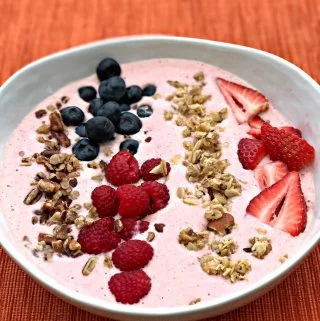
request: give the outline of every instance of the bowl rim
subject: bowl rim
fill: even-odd
[[[176,316],[192,313],[198,313],[218,308],[235,303],[239,300],[247,298],[263,290],[292,271],[311,251],[317,244],[320,240],[320,229],[308,242],[304,248],[299,250],[291,259],[274,271],[253,284],[243,289],[219,298],[213,299],[199,303],[195,305],[172,307],[161,307],[157,308],[118,304],[99,299],[76,292],[63,285],[36,268],[36,266],[29,262],[19,250],[5,237],[3,233],[0,233],[0,244],[11,258],[25,271],[34,279],[50,291],[61,297],[63,297],[69,302],[81,307],[96,311],[113,313],[117,315],[136,316],[142,315],[147,317]],[[320,94],[320,87],[317,82],[313,79],[301,69],[292,63],[282,58],[270,53],[261,50],[240,45],[203,39],[171,36],[159,35],[136,35],[105,39],[74,47],[48,55],[28,64],[20,69],[4,82],[0,89],[0,97],[3,90],[12,83],[22,74],[32,67],[43,64],[53,59],[60,59],[67,55],[82,51],[102,45],[109,44],[109,45],[127,43],[138,41],[148,42],[159,41],[187,43],[191,45],[196,44],[203,44],[228,49],[235,51],[258,56],[269,59],[284,65],[303,78],[305,82]]]

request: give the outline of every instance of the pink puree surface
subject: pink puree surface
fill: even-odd
[[[233,284],[219,276],[209,276],[202,271],[197,258],[210,251],[206,249],[196,252],[188,251],[178,243],[177,238],[180,230],[189,226],[198,231],[203,230],[206,223],[203,208],[185,205],[176,196],[176,188],[190,186],[185,177],[185,167],[180,164],[173,166],[167,183],[171,196],[169,204],[166,208],[146,218],[151,222],[149,232],[154,230],[153,223],[165,223],[164,233],[157,233],[152,244],[155,254],[152,260],[144,270],[152,278],[152,288],[149,294],[137,304],[149,307],[170,307],[186,305],[192,300],[198,297],[206,301],[238,291],[262,278],[280,266],[279,257],[286,254],[291,258],[297,249],[303,246],[313,221],[314,195],[313,175],[311,169],[307,168],[301,172],[302,188],[306,198],[308,207],[308,222],[305,232],[295,237],[265,225],[255,218],[247,215],[245,210],[248,203],[260,190],[254,177],[254,173],[243,169],[237,157],[237,145],[240,138],[246,137],[247,125],[239,126],[229,109],[229,117],[221,124],[226,130],[220,134],[222,142],[228,142],[229,146],[223,149],[223,158],[227,158],[231,164],[227,170],[243,182],[242,195],[233,199],[233,214],[238,227],[229,235],[239,244],[239,250],[232,255],[233,259],[248,259],[253,266],[247,281],[241,281]],[[37,233],[51,231],[47,226],[31,224],[32,211],[39,208],[39,203],[32,206],[23,205],[23,200],[30,188],[30,183],[36,172],[44,169],[39,166],[21,167],[19,152],[24,150],[26,157],[42,150],[43,146],[36,141],[36,129],[44,119],[36,119],[34,115],[35,111],[57,101],[63,96],[67,95],[71,98],[67,105],[77,105],[85,111],[87,120],[91,116],[87,112],[88,104],[79,98],[77,90],[80,86],[91,85],[97,87],[98,81],[95,75],[69,84],[42,102],[26,116],[14,132],[8,144],[0,179],[0,205],[15,244],[33,264],[61,283],[78,292],[111,302],[116,301],[108,289],[107,283],[111,275],[119,272],[116,268],[108,269],[103,266],[102,254],[94,271],[85,278],[81,271],[89,256],[84,255],[75,259],[55,256],[51,262],[44,262],[42,258],[35,258],[30,251],[37,244]],[[177,80],[191,84],[195,83],[192,76],[201,69],[206,77],[205,93],[212,95],[212,99],[207,103],[207,110],[216,111],[227,105],[215,83],[215,78],[219,77],[248,85],[243,80],[219,68],[199,62],[182,60],[163,59],[136,62],[122,65],[123,75],[128,86],[135,84],[142,86],[153,82],[157,87],[157,91],[163,98],[172,93],[173,89],[167,84],[167,80]],[[150,158],[159,157],[169,161],[176,154],[184,155],[183,141],[181,133],[182,129],[173,122],[164,122],[163,117],[163,109],[169,109],[170,103],[162,99],[155,100],[150,97],[144,97],[138,104],[147,103],[152,105],[154,112],[151,117],[143,119],[143,129],[133,137],[141,142],[136,157],[140,163]],[[273,250],[262,261],[241,250],[248,245],[248,238],[259,235],[256,228],[264,228],[268,231],[267,237],[271,239]],[[84,170],[81,174],[77,188],[80,192],[80,198],[74,202],[81,204],[90,201],[91,190],[99,184],[90,178],[101,173],[97,169],[88,169],[84,161]],[[275,108],[271,107],[264,115],[264,119],[269,120],[276,126],[291,125]],[[123,137],[118,135],[116,140],[108,143],[116,153]],[[27,235],[33,244],[28,247],[21,239]],[[149,144],[143,141],[149,136],[153,138]],[[70,127],[70,135],[73,139],[77,137]],[[146,239],[146,233],[136,238]],[[100,155],[102,159],[108,160],[106,156]],[[85,210],[79,214],[86,214]]]

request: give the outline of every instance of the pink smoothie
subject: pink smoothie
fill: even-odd
[[[254,283],[281,266],[279,257],[287,254],[289,261],[299,247],[303,247],[313,221],[314,194],[313,174],[311,168],[305,168],[301,173],[302,187],[308,206],[308,221],[305,231],[296,237],[275,229],[246,214],[246,207],[251,199],[260,192],[254,173],[243,169],[237,157],[237,145],[240,138],[247,137],[247,125],[238,125],[230,109],[227,118],[221,125],[226,129],[221,134],[221,142],[228,142],[228,147],[223,148],[223,159],[229,159],[230,165],[227,170],[242,182],[242,195],[233,199],[232,212],[238,227],[229,235],[238,243],[239,249],[231,258],[236,259],[249,259],[253,270],[247,274],[248,280],[232,283],[219,276],[210,276],[203,272],[197,259],[210,251],[206,248],[200,251],[189,251],[177,242],[179,233],[183,228],[191,227],[196,231],[204,230],[207,222],[203,215],[204,210],[201,206],[195,207],[184,204],[176,195],[176,188],[190,186],[185,177],[185,167],[180,163],[173,166],[167,183],[171,197],[168,207],[146,218],[151,222],[149,231],[154,231],[154,223],[165,223],[164,233],[157,233],[152,243],[155,255],[144,270],[152,280],[151,292],[137,304],[147,307],[173,307],[186,305],[196,298],[206,301],[238,291]],[[8,144],[0,179],[0,206],[12,238],[17,246],[30,261],[52,278],[78,292],[110,302],[115,302],[114,296],[110,292],[107,284],[111,275],[120,272],[116,268],[108,269],[103,266],[104,255],[100,255],[96,268],[88,277],[83,276],[81,270],[90,256],[85,254],[75,259],[71,258],[54,256],[51,262],[46,262],[41,258],[36,258],[30,250],[36,246],[39,232],[51,232],[52,228],[42,225],[31,225],[32,210],[39,209],[39,203],[29,206],[23,205],[23,200],[30,188],[30,183],[36,172],[44,170],[41,166],[35,164],[30,167],[19,167],[21,159],[19,152],[23,151],[26,157],[42,150],[43,145],[37,142],[35,131],[44,119],[36,119],[34,112],[56,102],[63,96],[69,96],[70,100],[66,106],[73,105],[80,107],[86,114],[86,119],[91,117],[87,110],[88,103],[84,102],[78,95],[78,87],[89,85],[98,86],[98,80],[95,75],[70,84],[61,89],[43,101],[26,116],[14,132]],[[247,85],[245,81],[219,68],[196,61],[162,59],[136,62],[122,65],[122,74],[128,86],[135,84],[142,87],[150,83],[156,85],[161,98],[144,97],[138,104],[146,103],[151,105],[154,111],[151,117],[142,119],[143,127],[141,131],[131,137],[140,141],[139,151],[135,156],[140,164],[150,158],[161,158],[168,161],[178,154],[183,157],[185,152],[181,133],[183,128],[163,119],[163,111],[170,108],[170,103],[163,98],[173,93],[173,88],[167,84],[167,80],[175,80],[194,85],[193,75],[200,71],[204,71],[206,84],[203,93],[212,95],[212,99],[207,102],[207,110],[218,111],[227,105],[215,82],[216,76]],[[273,249],[262,261],[241,249],[247,247],[249,238],[259,235],[256,228],[263,228],[267,230],[266,237],[271,239]],[[88,169],[85,162],[75,190],[79,190],[80,198],[74,203],[82,204],[89,201],[92,189],[101,184],[92,180],[92,176],[100,174],[100,169]],[[272,105],[264,115],[264,119],[269,120],[276,126],[291,125]],[[105,145],[117,152],[123,137],[118,135],[116,140]],[[69,127],[69,136],[73,142],[77,135],[73,133],[74,129]],[[21,239],[27,235],[31,242],[29,246]],[[98,159],[110,160],[102,152]],[[146,233],[135,237],[141,239],[146,239]],[[151,143],[144,142],[146,137],[152,137]],[[86,210],[82,209],[79,214],[86,215]],[[76,228],[73,235],[77,235]],[[108,184],[104,179],[103,184]],[[71,147],[67,151],[71,153]]]

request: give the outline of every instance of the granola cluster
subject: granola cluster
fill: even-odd
[[[271,241],[265,237],[262,238],[254,237],[248,240],[251,246],[250,249],[253,256],[259,259],[263,259],[267,254],[269,254],[272,249]]]
[[[186,177],[188,181],[195,184],[195,191],[192,192],[182,187],[178,189],[177,193],[178,197],[182,199],[185,204],[192,205],[202,204],[205,209],[205,216],[208,221],[208,229],[216,232],[220,234],[224,234],[228,232],[232,226],[228,225],[225,231],[218,231],[212,227],[212,222],[221,218],[230,211],[230,199],[241,194],[241,185],[234,176],[226,171],[229,164],[228,160],[222,158],[222,145],[219,138],[219,133],[222,129],[219,125],[227,116],[227,109],[224,108],[218,112],[207,112],[205,104],[212,96],[203,94],[203,89],[205,85],[204,73],[200,72],[193,76],[197,83],[196,85],[192,86],[176,81],[168,81],[169,85],[175,88],[175,91],[165,99],[171,102],[172,110],[163,112],[165,120],[170,120],[174,119],[177,126],[184,127],[182,134],[184,138],[188,138],[182,143],[186,151],[183,163],[186,168]]]

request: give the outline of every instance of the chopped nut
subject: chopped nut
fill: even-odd
[[[93,202],[87,202],[83,204],[84,208],[88,210],[93,206],[92,203]]]
[[[77,217],[74,222],[76,227],[79,229],[81,229],[84,225],[84,216],[80,215],[82,216]]]
[[[103,175],[94,175],[96,176],[92,176],[91,179],[96,181],[101,182],[103,181],[104,177]]]
[[[174,155],[171,159],[170,162],[174,165],[176,165],[180,162],[182,157],[180,156],[182,155],[176,154],[178,155]]]
[[[23,202],[24,204],[28,205],[32,205],[38,202],[41,198],[43,193],[37,188],[34,188],[28,193]]]
[[[165,226],[165,224],[161,223],[158,223],[154,224],[155,229],[157,232],[162,233]]]
[[[63,132],[64,130],[63,122],[61,116],[62,115],[58,112],[57,111],[50,113],[49,117],[50,123],[50,130],[56,132]]]
[[[64,220],[66,224],[73,224],[76,219],[78,216],[78,215],[75,211],[71,210],[67,210],[65,213],[66,215],[65,220]]]
[[[182,230],[179,234],[179,243],[184,245],[188,250],[194,250],[194,251],[198,250],[203,249],[206,244],[208,241],[208,233],[207,231],[195,233],[192,229],[188,227],[188,228]]]
[[[154,167],[150,172],[152,174],[160,174],[164,176],[164,177],[168,175],[167,166],[166,161],[162,160],[161,160],[160,164]]]
[[[71,251],[77,251],[81,250],[81,246],[80,243],[75,240],[71,240],[68,246]]]
[[[191,301],[190,301],[189,305],[194,305],[200,302],[201,302],[201,298],[197,298],[195,299]]]
[[[113,266],[113,264],[111,258],[107,255],[106,257],[105,255],[104,262],[104,266],[107,268],[112,268]]]
[[[116,219],[118,220],[115,220],[115,230],[116,232],[120,232],[122,231],[124,227],[123,223],[120,219]]]
[[[20,166],[31,166],[33,162],[32,158],[28,157],[23,157],[21,160]]]
[[[186,189],[182,187],[179,187],[177,190],[177,196],[179,199],[183,199],[186,194]]]
[[[155,237],[155,233],[153,232],[148,232],[147,239],[148,242],[152,242],[153,241]]]
[[[200,71],[196,73],[193,77],[196,81],[203,81],[205,79],[203,71]]]
[[[57,109],[56,108],[54,105],[48,105],[46,108],[48,111],[53,112]]]
[[[288,255],[286,254],[284,255],[279,257],[279,261],[282,263],[283,263],[288,259]]]
[[[43,233],[39,233],[38,237],[38,241],[40,242],[44,242],[46,244],[50,244],[50,246],[53,240],[54,242],[54,236],[49,234]]]
[[[84,276],[88,276],[94,269],[98,260],[98,257],[96,256],[92,257],[86,262],[86,263],[82,271],[82,273]]]
[[[164,111],[163,116],[164,114],[164,120],[169,121],[173,119],[173,112],[165,110]]]
[[[42,192],[51,194],[57,192],[60,188],[59,184],[55,183],[56,182],[51,181],[48,179],[41,179],[38,183],[38,189]]]
[[[51,133],[53,137],[57,140],[58,144],[64,147],[69,147],[71,144],[70,140],[66,135],[64,132],[58,132],[51,130]]]
[[[76,200],[80,195],[79,191],[72,191],[71,195],[70,193],[70,197],[72,200]]]
[[[198,201],[196,199],[188,198],[183,198],[183,203],[186,203],[184,204],[195,206],[193,205],[198,205]]]
[[[50,126],[46,124],[43,124],[39,126],[36,131],[39,134],[49,134],[50,130]],[[41,142],[40,140],[39,142]]]
[[[41,118],[47,114],[47,111],[43,109],[41,109],[35,112],[36,119],[37,117],[38,119]]]
[[[58,153],[53,155],[49,158],[50,165],[51,164],[52,165],[58,165],[63,163],[66,159],[68,155],[69,154],[62,153]]]
[[[38,223],[39,219],[37,216],[33,216],[32,219],[32,224],[34,225]]]
[[[254,237],[249,240],[249,242],[251,245],[251,249],[252,255],[256,257],[256,258],[263,259],[272,249],[271,241],[268,239],[264,237],[262,238]]]
[[[70,232],[69,227],[65,224],[60,225],[62,226],[57,226],[54,230],[54,235],[56,239],[64,240],[68,238],[68,233]]]
[[[61,98],[61,102],[64,104],[69,103],[67,102],[71,99],[67,96],[62,96]]]
[[[89,217],[94,218],[96,218],[98,215],[96,211],[96,209],[93,205],[89,210],[88,215],[89,213]]]
[[[246,275],[251,269],[251,263],[247,260],[232,260],[227,257],[205,255],[200,258],[200,264],[203,271],[210,275],[219,275],[229,280],[233,283],[240,280],[244,280]]]
[[[258,233],[262,235],[266,235],[267,234],[267,230],[263,228],[258,228],[256,229]]]
[[[224,213],[221,217],[215,220],[212,220],[208,222],[207,229],[219,234],[220,235],[224,235],[228,233],[233,228],[234,224],[234,217],[230,214],[228,213]]]
[[[52,241],[52,247],[55,252],[61,252],[61,251],[63,247],[63,241],[61,240],[54,240],[56,241]]]
[[[84,224],[87,226],[92,225],[93,224],[95,220],[91,217],[90,216],[86,216],[84,220]]]
[[[111,147],[107,146],[103,148],[102,151],[107,157],[108,155],[108,157],[113,155],[113,151]]]
[[[237,246],[233,239],[229,238],[219,241],[216,240],[214,241],[210,244],[210,248],[215,251],[218,255],[223,256],[229,256],[234,253],[237,247]]]

